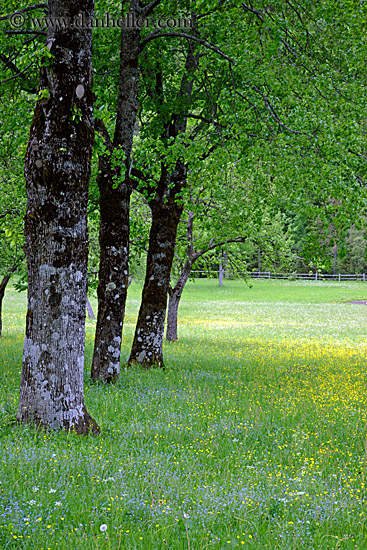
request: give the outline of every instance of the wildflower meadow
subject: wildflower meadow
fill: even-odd
[[[15,419],[18,399],[25,320],[26,296],[9,288],[4,301],[4,333],[0,346],[0,549],[73,550],[130,550],[279,549],[339,550],[367,549],[367,497],[366,493],[367,435],[367,306],[348,302],[367,299],[366,284],[288,281],[254,281],[251,289],[242,281],[226,281],[221,289],[215,280],[198,280],[187,285],[179,311],[179,341],[165,345],[166,370],[122,369],[119,383],[109,386],[91,384],[89,373],[96,321],[87,320],[86,337],[85,399],[89,410],[103,431],[100,436],[79,437],[72,433],[45,432],[38,428],[16,426]],[[128,357],[142,289],[135,282],[130,286],[123,342],[123,361]]]

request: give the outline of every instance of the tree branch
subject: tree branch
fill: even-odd
[[[262,13],[258,10],[254,9],[249,6],[244,3],[246,2],[242,2],[242,5],[248,12],[253,13],[263,24],[265,21],[265,20],[261,14]]]
[[[0,60],[5,64],[5,68],[9,68],[11,70],[16,74],[9,78],[11,79],[0,81],[0,83],[8,82],[6,81],[10,80],[15,79],[21,76],[25,73],[32,64],[32,63],[22,71],[20,71],[16,65],[9,59],[4,55],[0,52]],[[37,89],[34,87],[28,87],[26,88],[23,84],[22,88],[30,93],[37,93]]]
[[[150,187],[151,185],[151,181],[157,181],[152,178],[147,177],[142,171],[133,166],[132,165],[131,172],[131,176],[136,178],[145,183]]]
[[[95,118],[94,126],[96,131],[99,132],[102,136],[104,140],[105,144],[106,147],[109,152],[112,152],[113,147],[111,138],[110,137],[109,133],[103,120],[99,118]]]
[[[213,238],[210,242],[208,246],[200,251],[195,252],[193,255],[194,259],[193,262],[206,253],[218,247],[220,247],[226,244],[237,242],[244,242],[246,241],[246,237],[239,237],[241,236],[229,239],[228,239],[218,242],[213,242]]]
[[[300,135],[304,134],[303,133],[299,131],[294,130],[282,123],[271,104],[267,98],[256,86],[252,86],[252,88],[255,91],[263,98],[265,106],[267,110],[273,119],[274,121],[278,123],[280,127],[287,130],[292,133]]]
[[[21,34],[29,35],[33,35],[37,36],[38,35],[47,36],[47,32],[45,31],[39,30],[41,31],[33,30],[29,30],[23,29],[25,30],[3,30],[4,34],[13,35],[23,35]]]
[[[348,153],[349,151],[350,153],[360,157],[366,160],[367,160],[367,157],[366,156],[362,154],[352,150],[353,149],[348,149]]]
[[[143,17],[145,17],[149,15],[160,2],[162,0],[153,0],[152,2],[140,9],[140,12]]]
[[[47,8],[47,4],[43,4],[38,4],[21,9],[20,9],[13,13],[5,16],[0,16],[0,21],[10,19],[13,15],[17,14],[26,13],[30,11],[32,11],[36,9]]]
[[[17,74],[10,77],[1,81],[0,80],[0,84],[6,83],[7,82],[18,78],[28,70],[34,63],[33,60],[26,68]]]
[[[234,65],[236,65],[236,62],[224,53],[224,52],[214,45],[204,40],[189,34],[181,32],[163,32],[163,33],[156,29],[141,42],[141,51],[151,41],[157,38],[166,37],[179,37],[194,41],[201,44],[212,51],[216,53]]]
[[[0,219],[2,219],[6,217],[7,215],[14,214],[20,215],[19,210],[15,208],[15,209],[6,210],[6,211],[1,214],[0,215]]]

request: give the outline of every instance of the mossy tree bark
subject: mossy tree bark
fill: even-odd
[[[178,311],[179,305],[182,295],[183,290],[188,279],[191,271],[192,265],[190,261],[186,261],[184,267],[181,272],[179,277],[174,287],[169,287],[169,298],[167,314],[166,341],[178,341]]]
[[[182,212],[182,207],[173,198],[169,201],[155,201],[151,202],[152,220],[149,241],[149,247],[147,261],[146,275],[142,294],[142,298],[129,363],[136,362],[147,368],[154,366],[164,367],[163,352],[163,341],[167,302],[167,296],[174,253],[178,225]]]
[[[87,226],[87,205],[94,131],[92,80],[92,29],[76,28],[71,23],[62,28],[48,28],[46,44],[54,58],[40,70],[40,90],[44,90],[42,99],[37,102],[31,127],[25,162],[25,175],[27,191],[27,207],[25,219],[25,249],[28,268],[28,306],[18,413],[18,421],[34,423],[49,429],[73,430],[80,434],[99,431],[97,424],[86,410],[83,393],[88,241]],[[94,0],[48,0],[48,13],[50,17],[63,17],[64,22],[71,21],[83,12],[87,18],[94,18]]]
[[[97,291],[98,301],[98,311],[91,374],[93,380],[107,383],[116,381],[119,377],[120,367],[120,353],[123,323],[127,290],[129,242],[129,216],[130,186],[128,181],[121,182],[115,190],[114,186],[116,170],[111,168],[110,159],[101,158],[99,163],[100,171],[97,179],[100,191],[100,228],[99,232],[100,252],[99,279]]]
[[[138,87],[139,71],[138,67],[141,29],[131,29],[121,28],[121,39],[120,66],[116,124],[113,141],[109,136],[105,127],[101,126],[107,152],[99,158],[98,184],[100,192],[100,231],[99,236],[100,250],[99,282],[97,291],[98,299],[98,311],[94,350],[92,362],[91,375],[93,380],[107,383],[116,381],[119,376],[122,332],[128,284],[129,228],[129,210],[131,191],[130,175],[131,157],[134,129],[138,107]],[[136,18],[139,14],[139,0],[130,0],[130,13]]]
[[[158,366],[164,368],[163,348],[164,328],[167,306],[167,299],[178,226],[183,210],[181,195],[182,191],[187,184],[187,178],[188,166],[183,157],[178,157],[172,169],[162,158],[159,179],[151,190],[152,194],[149,203],[152,214],[152,219],[147,260],[146,275],[142,295],[142,299],[131,352],[129,359],[129,364],[138,363],[147,368]],[[157,109],[157,113],[161,118],[163,131],[161,137],[163,143],[172,143],[179,137],[185,136],[187,128],[187,120],[186,110],[190,106],[193,89],[194,75],[199,65],[199,55],[193,43],[188,42],[186,51],[185,70],[181,79],[177,95],[179,101],[185,102],[185,110],[179,109],[174,105],[167,105],[165,97],[163,74],[159,68],[155,73],[155,80],[148,89]],[[173,109],[168,117],[167,109]],[[139,173],[135,170],[134,175],[139,178]],[[147,72],[147,76],[151,78],[151,73]]]

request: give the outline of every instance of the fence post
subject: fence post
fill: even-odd
[[[315,277],[315,281],[319,280],[318,279],[318,274],[316,270]]]
[[[341,280],[341,276],[339,272],[338,279],[340,283]]]
[[[270,275],[270,270],[268,273],[268,278],[270,279],[271,278]]]
[[[365,282],[365,273],[363,273],[363,282]]]

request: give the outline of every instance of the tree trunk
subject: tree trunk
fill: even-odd
[[[178,317],[178,309],[181,296],[180,294],[173,291],[169,293],[169,297],[167,313],[166,339],[166,340],[172,342],[178,340],[178,333],[177,329]]]
[[[3,278],[0,284],[0,338],[2,335],[2,306],[3,300],[5,293],[6,287],[11,277],[12,272],[3,277]]]
[[[108,143],[109,153],[100,157],[100,173],[98,177],[98,184],[100,192],[100,231],[99,236],[100,250],[99,282],[97,291],[98,301],[98,311],[94,350],[91,372],[92,380],[108,383],[116,381],[119,376],[122,332],[128,284],[129,234],[129,209],[131,192],[130,175],[130,162],[136,116],[138,107],[137,99],[139,71],[138,67],[140,36],[140,29],[121,29],[120,68],[116,126],[113,142]],[[130,11],[134,16],[138,16],[139,0],[131,0]],[[122,150],[123,157],[119,164],[124,166],[125,174],[116,164],[114,156]]]
[[[73,28],[72,24],[61,29],[48,27],[47,45],[54,57],[49,60],[49,65],[41,68],[40,89],[45,91],[43,99],[37,101],[30,132],[25,163],[25,175],[28,199],[25,220],[25,249],[28,268],[28,306],[18,413],[18,421],[38,424],[46,428],[72,430],[80,434],[99,431],[98,426],[86,410],[83,392],[88,243],[87,224],[87,204],[94,133],[91,53],[92,43],[92,29]],[[91,20],[94,15],[94,0],[49,0],[47,15],[72,20],[82,12]]]
[[[152,214],[152,223],[150,232],[146,274],[142,295],[142,300],[135,332],[129,363],[137,362],[147,368],[154,366],[164,367],[163,354],[163,345],[164,327],[167,304],[167,296],[178,225],[183,208],[171,199],[166,202],[162,201],[151,204]]]
[[[191,270],[192,264],[188,261],[187,261],[181,274],[174,288],[169,290],[169,300],[167,314],[166,341],[177,341],[178,339],[177,325],[178,317],[178,309],[183,290],[186,283],[189,277]]]
[[[219,286],[222,287],[223,285],[223,277],[224,273],[222,261],[222,255],[219,264]]]
[[[227,280],[229,278],[228,265],[228,253],[226,249],[223,254],[224,272],[224,276]]]
[[[337,269],[338,250],[338,247],[336,243],[334,246],[334,259],[333,274],[336,275]]]
[[[181,191],[187,184],[187,164],[183,157],[178,157],[173,170],[169,167],[170,163],[167,158],[161,160],[161,171],[159,181],[150,190],[152,199],[150,203],[152,214],[152,223],[150,233],[145,282],[143,288],[141,304],[130,357],[129,364],[137,362],[146,368],[157,366],[164,368],[163,351],[164,326],[167,306],[167,297],[178,226],[183,209],[181,202]],[[163,74],[156,65],[155,70],[155,84],[149,92],[161,118],[163,143],[167,143],[167,139],[172,140],[171,144],[180,136],[184,136],[187,129],[187,115],[175,112],[175,105],[169,116],[167,110],[168,104],[164,97]],[[193,44],[189,41],[184,73],[177,93],[178,97],[184,98],[185,105],[188,109],[191,99],[194,80],[193,76],[198,66],[198,55]]]
[[[94,314],[92,306],[87,295],[87,299],[86,306],[87,310],[88,318],[92,320],[96,320],[96,318]]]
[[[104,181],[100,188],[100,251],[99,282],[97,290],[98,302],[98,310],[94,349],[91,372],[91,376],[93,381],[113,382],[118,379],[120,370],[120,354],[123,322],[125,309],[128,278],[129,221],[129,207],[130,191],[121,184],[118,189],[113,189],[112,185],[113,181],[111,177],[109,182]],[[97,179],[103,178],[106,174],[104,170]]]

